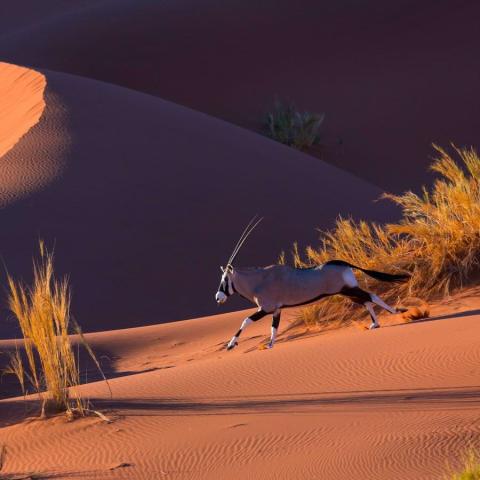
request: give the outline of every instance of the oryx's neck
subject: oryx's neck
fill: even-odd
[[[233,286],[236,292],[245,298],[255,303],[255,293],[262,281],[263,275],[263,268],[251,267],[247,267],[245,268],[235,268],[232,277]]]

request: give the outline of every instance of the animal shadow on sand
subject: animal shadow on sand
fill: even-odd
[[[443,320],[451,320],[457,318],[468,317],[473,316],[480,315],[480,309],[473,309],[475,310],[470,310],[448,314],[418,319],[415,319],[405,323],[400,323],[392,325],[387,325],[382,328],[389,328],[402,326],[413,325],[415,324],[429,322]]]

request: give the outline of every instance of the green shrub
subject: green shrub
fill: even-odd
[[[269,113],[266,118],[266,126],[267,135],[279,142],[291,146],[300,150],[304,150],[315,144],[318,144],[320,140],[319,130],[324,120],[324,114],[319,114],[307,112],[299,112],[293,103],[284,103],[277,99],[274,103],[273,111]]]

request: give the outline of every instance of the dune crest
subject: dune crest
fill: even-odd
[[[0,63],[0,158],[4,156],[39,120],[45,108],[44,92],[46,87],[46,77],[39,72],[12,64]]]
[[[40,72],[19,66],[0,62],[0,208],[42,189],[52,181],[62,170],[64,163],[63,158],[70,142],[65,120],[65,111],[56,95],[48,90],[46,77]]]

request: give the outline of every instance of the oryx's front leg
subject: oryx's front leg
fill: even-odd
[[[281,312],[282,311],[278,310],[273,313],[273,317],[271,331],[271,335],[270,340],[267,346],[269,349],[273,348],[276,338],[280,322]]]
[[[264,317],[267,313],[263,310],[259,310],[253,314],[242,321],[240,328],[227,345],[227,350],[233,349],[238,343],[238,339],[245,328],[252,323]]]

